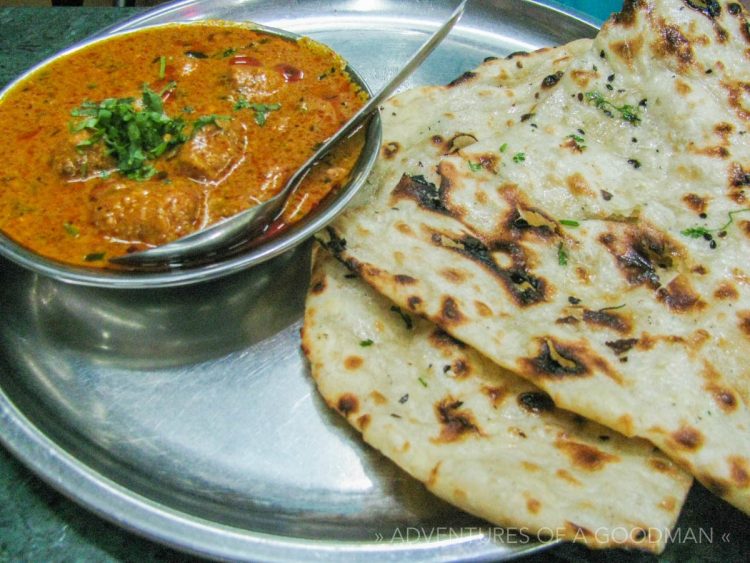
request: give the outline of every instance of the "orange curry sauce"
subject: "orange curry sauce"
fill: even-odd
[[[362,106],[366,96],[344,71],[345,62],[332,51],[307,39],[293,41],[238,25],[216,22],[180,24],[142,30],[88,46],[48,64],[8,92],[0,102],[0,129],[4,136],[0,148],[0,230],[20,244],[44,256],[72,264],[107,268],[107,258],[168,242],[271,197],[316,148]],[[185,141],[147,162],[151,169],[150,179],[131,179],[118,170],[118,161],[101,139],[90,143],[93,130],[75,128],[85,117],[71,114],[85,102],[99,103],[110,98],[129,98],[135,111],[142,109],[144,85],[161,97],[165,117],[184,121]],[[363,146],[360,135],[313,172],[286,207],[281,221],[291,224],[312,209],[325,195],[343,185]]]

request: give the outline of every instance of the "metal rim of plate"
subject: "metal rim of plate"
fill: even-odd
[[[44,412],[34,413],[26,406],[38,398],[19,396],[9,375],[13,361],[0,356],[0,441],[15,455],[52,486],[109,521],[151,539],[185,551],[214,558],[238,560],[296,560],[313,558],[352,561],[409,559],[420,560],[493,560],[517,557],[546,546],[542,544],[528,544],[520,548],[511,549],[495,542],[484,529],[457,536],[421,537],[416,541],[393,543],[381,542],[374,536],[371,541],[320,540],[242,528],[212,520],[210,516],[195,514],[135,491],[106,473],[106,465],[95,467],[78,457],[65,441],[45,432]],[[466,43],[471,61],[478,54],[520,45],[529,49],[552,43],[550,36],[558,43],[594,33],[597,23],[551,2],[524,0],[476,0],[469,4],[466,14],[453,33],[453,42]],[[279,27],[296,26],[295,32],[306,31],[315,39],[315,25],[331,30],[331,20],[296,20],[287,14],[301,2],[277,6],[275,20],[273,9],[262,11],[274,2],[260,0],[230,3],[213,0],[191,0],[166,5],[107,29],[102,33],[112,33],[136,27],[165,22],[212,18],[221,19],[256,19],[261,23]],[[363,2],[343,2],[335,16],[349,16],[348,24],[372,21],[376,27],[391,26],[399,33],[421,38],[434,29],[450,11],[453,2],[441,2],[438,10],[403,14],[398,1],[382,0],[377,13],[357,12],[356,7]],[[58,291],[65,293],[64,287],[18,269],[17,285],[32,284],[33,299],[54,299]],[[510,13],[519,15],[515,23],[528,29],[533,24],[545,27],[544,32],[537,36],[532,33],[522,41],[514,39],[514,28],[504,28],[499,18]],[[331,2],[310,1],[312,12],[326,16],[318,8]],[[277,332],[296,333],[299,324],[292,323]],[[45,365],[41,362],[29,368],[38,370],[43,381]],[[22,290],[15,288],[0,297],[0,305],[8,306],[2,299]],[[88,298],[106,295],[91,291],[80,296]],[[127,316],[127,309],[103,310]],[[495,41],[493,36],[510,33],[507,38]],[[181,298],[190,294],[184,293],[198,288],[182,288]],[[302,284],[294,291],[304,294],[305,288]],[[468,61],[458,61],[457,65],[464,68]],[[289,346],[298,346],[298,340],[291,340]],[[346,14],[346,6],[356,8]],[[290,376],[304,378],[306,373]]]

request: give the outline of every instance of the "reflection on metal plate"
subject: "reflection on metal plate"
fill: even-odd
[[[496,559],[518,555],[539,546],[531,544],[506,544],[479,528],[486,525],[436,499],[419,484],[359,440],[355,432],[316,395],[299,346],[299,332],[309,265],[309,244],[251,270],[216,281],[183,288],[143,290],[110,290],[69,285],[31,274],[3,260],[0,269],[0,439],[47,481],[107,518],[154,539],[199,554],[232,559],[297,559],[314,557],[353,560],[408,558],[418,560]],[[452,2],[349,1],[279,3],[271,1],[230,2],[188,1],[162,7],[116,27],[120,29],[180,20],[219,18],[256,21],[306,34],[339,50],[376,90],[451,11]],[[456,29],[407,84],[445,83],[489,56],[564,42],[594,33],[592,25],[537,2],[474,0]]]

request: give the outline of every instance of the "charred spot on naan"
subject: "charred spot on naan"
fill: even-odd
[[[439,272],[440,276],[447,281],[453,284],[459,285],[465,283],[472,276],[467,272],[454,268],[446,268]]]
[[[361,432],[365,431],[371,422],[371,418],[369,414],[364,414],[358,417],[356,422],[358,428]]]
[[[730,135],[734,132],[734,126],[730,123],[724,122],[720,122],[714,126],[713,130],[715,134],[721,138],[722,145],[729,145],[729,139]]]
[[[739,299],[739,293],[736,288],[730,281],[720,283],[716,289],[713,294],[714,298],[720,301],[735,301]]]
[[[503,403],[510,393],[506,386],[496,386],[484,385],[481,389],[482,393],[488,398],[493,409],[497,409]]]
[[[698,147],[692,142],[688,144],[687,150],[691,153],[704,156],[725,159],[730,156],[729,150],[723,146],[712,146]]]
[[[415,201],[420,208],[444,215],[453,216],[453,214],[446,204],[445,192],[434,184],[428,181],[424,176],[420,175],[411,176],[404,174],[390,195],[394,200],[405,199],[409,199]]]
[[[750,121],[750,109],[746,104],[747,97],[750,96],[750,83],[739,81],[723,81],[721,84],[727,92],[727,97],[729,105],[734,109],[736,115],[741,119],[745,121]]]
[[[670,434],[669,439],[678,449],[696,451],[701,448],[705,439],[703,436],[697,429],[690,426],[684,425],[679,429],[671,434]]]
[[[344,360],[344,365],[347,370],[352,371],[359,369],[363,365],[364,361],[363,357],[357,356],[347,356]]]
[[[658,59],[665,59],[674,58],[680,72],[687,74],[690,66],[695,62],[695,55],[692,44],[677,25],[668,24],[662,19],[657,23],[658,31],[658,39],[651,46],[652,54]]]
[[[595,197],[595,193],[590,187],[584,176],[580,172],[576,172],[566,177],[566,186],[571,194],[577,197]],[[562,145],[572,150],[580,152],[582,150],[577,142],[572,138],[568,138],[566,142]]]
[[[410,310],[417,313],[423,303],[423,299],[416,295],[412,295],[407,298],[407,306]]]
[[[458,379],[465,379],[469,377],[473,371],[471,363],[468,359],[469,358],[462,357],[455,359],[446,369],[444,366],[444,373]]]
[[[616,260],[618,266],[630,286],[646,285],[656,290],[661,286],[661,282],[658,270],[670,270],[674,268],[676,259],[681,257],[685,253],[669,236],[650,227],[639,225],[627,225],[623,223],[613,222],[607,233],[602,234],[598,240],[610,253]]]
[[[558,71],[553,74],[547,76],[542,80],[541,84],[541,88],[547,90],[545,89],[550,89],[557,85],[561,78],[563,77],[564,73],[563,71]]]
[[[730,413],[736,410],[738,406],[738,400],[734,393],[731,389],[725,388],[709,381],[703,388],[712,395],[717,405],[726,413]]]
[[[676,466],[671,462],[663,458],[650,458],[648,462],[651,468],[661,473],[671,474],[675,474],[679,471]]]
[[[637,10],[645,6],[644,0],[624,0],[622,8],[619,13],[614,13],[611,18],[610,21],[617,25],[625,27],[630,27],[635,24],[637,15]]]
[[[436,417],[441,426],[441,430],[439,436],[431,439],[434,443],[449,443],[459,441],[471,435],[482,437],[483,433],[477,423],[474,415],[469,409],[463,408],[463,401],[456,399],[449,395],[440,400],[434,407]]]
[[[638,338],[631,338],[629,339],[620,339],[613,341],[606,341],[605,345],[612,349],[616,355],[620,356],[627,353],[629,351],[638,343]]]
[[[571,537],[580,539],[581,537],[584,542],[594,541],[596,536],[592,531],[585,527],[569,521],[565,521],[564,526],[564,533]]]
[[[317,295],[321,294],[325,291],[326,287],[326,277],[320,277],[322,278],[312,280],[311,287],[310,285],[310,290],[312,294]]]
[[[632,66],[633,62],[640,52],[644,44],[643,36],[639,35],[635,37],[620,41],[615,41],[609,44],[609,48],[615,55],[621,59],[630,67]]]
[[[561,434],[554,442],[555,447],[561,450],[570,460],[573,466],[591,472],[603,469],[606,464],[620,461],[620,457],[616,455],[608,453],[593,446],[572,440],[566,434]]]
[[[499,279],[517,306],[524,307],[539,303],[548,299],[551,291],[544,279],[533,274],[528,270],[526,253],[523,247],[515,242],[499,241],[495,242],[491,248],[477,237],[464,234],[463,238],[457,239],[450,235],[434,231],[429,231],[431,244],[450,250],[468,258],[481,266]],[[492,255],[493,251],[506,255],[510,260],[510,267],[504,268],[500,266]]]
[[[557,469],[555,473],[556,476],[575,486],[581,486],[584,484],[575,477],[568,471],[564,469]]]
[[[739,204],[744,203],[747,199],[745,191],[750,185],[750,173],[746,172],[744,167],[738,163],[730,163],[728,178],[729,176],[728,196],[734,201]]]
[[[657,507],[671,514],[675,509],[677,504],[677,500],[672,496],[667,496],[661,501],[657,505]]]
[[[584,376],[590,374],[590,369],[577,355],[582,347],[581,345],[568,345],[557,342],[550,337],[540,339],[539,351],[536,357],[521,359],[522,373],[556,378],[570,376]]]
[[[678,275],[664,287],[659,288],[657,292],[657,300],[663,303],[674,313],[680,313],[697,312],[705,309],[707,305],[694,290],[686,276],[682,275]]]
[[[450,354],[457,350],[462,350],[466,349],[466,344],[455,338],[445,331],[439,328],[437,328],[431,332],[428,338],[431,344],[438,349],[442,350],[446,353]]]
[[[339,397],[337,402],[336,407],[339,412],[346,417],[350,416],[349,415],[357,412],[359,408],[359,402],[356,396],[350,393],[345,393]]]
[[[517,401],[520,407],[521,407],[526,411],[533,414],[539,414],[553,411],[555,408],[555,404],[551,397],[546,393],[542,391],[531,391],[522,393],[517,396]]]
[[[477,76],[477,73],[472,71],[466,71],[458,77],[447,84],[447,88],[452,88],[462,84],[464,84],[474,80]]]
[[[535,514],[539,513],[541,506],[541,502],[534,498],[526,498],[526,505],[527,509],[530,513]]]
[[[388,403],[388,399],[383,394],[376,390],[374,390],[369,394],[369,398],[377,405],[383,405]]]
[[[585,341],[580,341],[573,343],[559,341],[550,336],[537,338],[538,346],[538,352],[536,356],[529,358],[522,358],[517,362],[519,372],[529,378],[536,380],[562,380],[573,377],[573,378],[590,376],[596,370],[618,383],[622,385],[622,377],[602,358],[593,352]]]
[[[489,172],[496,175],[499,174],[500,159],[495,153],[482,153],[471,156],[471,161],[475,162],[484,169]]]
[[[592,81],[596,81],[600,76],[597,71],[576,69],[571,71],[569,75],[574,82],[584,91],[588,89]]]
[[[685,203],[687,207],[693,211],[698,214],[706,213],[708,203],[706,198],[693,193],[688,193],[682,197],[682,201]]]
[[[461,311],[457,301],[452,296],[443,296],[441,303],[441,308],[438,317],[438,324],[441,326],[455,326],[463,323],[467,319]]]
[[[632,331],[632,321],[620,312],[612,310],[590,310],[586,309],[583,313],[583,321],[590,326],[596,327],[607,328],[626,335]]]
[[[394,158],[401,149],[401,145],[397,142],[393,141],[383,144],[381,150],[381,154],[385,160],[389,160]]]
[[[750,468],[747,458],[740,456],[730,456],[728,460],[730,467],[730,477],[736,486],[740,488],[746,488],[750,487]]]
[[[739,320],[739,328],[746,338],[750,338],[750,311],[744,310],[746,311],[740,311],[736,314]]]
[[[720,15],[721,11],[721,4],[716,0],[682,0],[686,5],[691,8],[698,11],[712,20]]]
[[[412,285],[417,283],[417,279],[411,276],[403,274],[397,274],[393,276],[393,277],[396,284],[401,285]]]

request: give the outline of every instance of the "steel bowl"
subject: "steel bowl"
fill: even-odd
[[[116,288],[141,288],[170,287],[198,283],[218,278],[256,266],[294,248],[331,222],[345,207],[364,183],[376,161],[381,143],[382,128],[380,116],[376,113],[366,126],[364,147],[351,173],[349,182],[334,194],[327,196],[319,205],[300,220],[278,234],[256,245],[249,244],[229,254],[216,256],[205,262],[177,265],[146,271],[141,271],[118,268],[92,268],[69,265],[43,256],[19,244],[0,231],[0,254],[24,267],[42,275],[66,282],[81,285]],[[121,35],[136,33],[147,28],[166,27],[172,23],[142,27],[138,29],[98,35],[73,45],[41,62],[18,77],[0,91],[0,105],[4,96],[20,83],[52,62],[91,45]],[[266,33],[296,40],[303,36],[285,30],[248,22],[228,22],[237,25],[242,25]],[[373,93],[367,83],[355,69],[348,65],[346,69],[353,81],[371,97]]]

